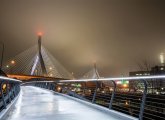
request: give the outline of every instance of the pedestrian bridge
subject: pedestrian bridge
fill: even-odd
[[[5,77],[0,77],[0,120],[55,120],[99,120],[134,120],[165,120],[165,103],[164,105],[165,97],[163,91],[158,94],[149,94],[148,80],[152,79],[159,80],[165,80],[165,75],[161,76],[149,76],[117,78],[86,79],[72,80],[39,81],[36,78],[36,81],[31,81],[23,83],[18,80]],[[139,91],[122,91],[118,88],[117,81],[123,79],[128,80],[134,84],[140,81],[143,86]]]
[[[3,120],[135,120],[135,118],[116,112],[112,110],[107,110],[104,108],[84,102],[83,101],[70,98],[63,95],[57,94],[51,91],[46,90],[38,87],[28,86],[23,86],[22,88],[21,86],[21,91],[17,101],[15,107],[14,106]]]

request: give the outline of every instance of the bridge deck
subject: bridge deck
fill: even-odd
[[[127,118],[122,117],[119,115],[110,114],[107,112],[101,111],[90,106],[74,100],[68,98],[60,95],[57,95],[53,93],[43,89],[35,87],[27,86],[29,87],[22,87],[22,90],[19,98],[17,102],[15,107],[8,113],[7,118],[3,119],[6,120],[130,120]]]

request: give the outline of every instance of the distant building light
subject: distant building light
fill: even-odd
[[[61,87],[58,87],[57,90],[60,91],[61,89]]]
[[[125,105],[128,105],[128,102],[126,100]]]
[[[163,66],[162,68],[161,66],[160,70],[164,70]]]
[[[126,81],[126,84],[129,84],[129,81]]]
[[[116,84],[121,84],[121,81],[117,81]]]
[[[161,53],[160,56],[160,60],[161,64],[164,64],[164,53]]]
[[[6,89],[7,85],[5,84],[3,84],[2,88],[5,89]]]
[[[143,74],[139,73],[141,74],[137,74],[135,75],[141,76]]]
[[[145,91],[142,90],[138,90],[143,93]]]
[[[124,84],[123,87],[128,87],[128,85],[126,84]]]
[[[105,93],[105,91],[102,91],[102,93]]]
[[[113,91],[113,88],[110,88],[110,91]]]
[[[144,73],[144,75],[151,75],[148,73]]]

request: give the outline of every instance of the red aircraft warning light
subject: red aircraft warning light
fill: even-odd
[[[42,36],[44,34],[42,32],[38,32],[37,34],[38,36]]]

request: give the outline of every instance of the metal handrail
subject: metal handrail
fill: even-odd
[[[156,106],[156,109],[151,110],[147,108],[150,107],[155,107],[155,105],[149,104],[147,103],[151,103],[148,101],[154,100],[151,102],[156,104],[160,104],[159,98],[153,98],[147,93],[149,88],[148,84],[148,80],[153,79],[165,80],[165,75],[158,75],[156,76],[148,76],[128,77],[107,78],[93,79],[86,79],[68,80],[42,81],[28,82],[29,84],[31,83],[36,86],[39,87],[49,89],[57,92],[61,92],[65,94],[67,94],[92,103],[102,105],[110,109],[116,110],[139,118],[139,120],[148,120],[148,118],[155,120],[162,117],[165,113],[158,110],[162,110],[161,106]],[[134,92],[134,93],[138,93],[133,95],[133,92],[122,92],[118,89],[116,88],[118,87],[115,81],[122,80],[127,80],[132,82],[136,81],[140,81],[141,82],[143,86],[140,88],[144,89],[140,92]],[[98,85],[100,83],[104,83],[104,81],[108,81],[113,83],[109,86],[113,89],[111,91],[107,91],[102,93],[102,90],[105,88]],[[78,91],[75,91],[76,87],[71,85],[74,84],[77,83],[83,85],[79,88],[82,90]],[[85,86],[87,82],[93,83],[94,86],[89,86],[83,87],[84,84]],[[160,95],[164,97],[165,97],[164,95]],[[146,112],[150,111],[151,112],[147,113]],[[23,83],[24,85],[27,83]]]
[[[12,100],[14,100],[15,97],[19,94],[20,90],[20,85],[21,81],[19,80],[14,79],[6,77],[0,76],[0,99],[1,97],[0,102],[0,106],[1,110],[4,109],[6,109],[8,104],[10,104]]]

